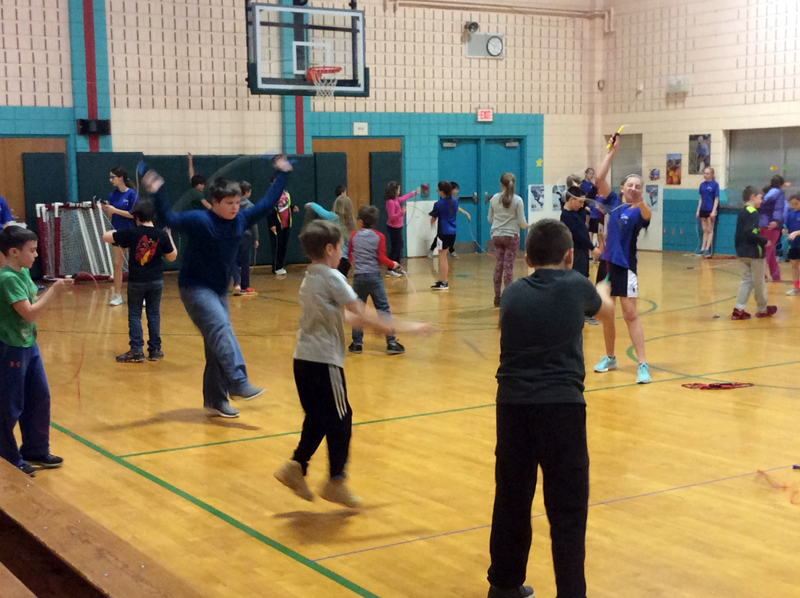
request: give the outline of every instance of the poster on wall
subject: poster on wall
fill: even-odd
[[[566,196],[566,185],[553,185],[551,198],[552,200],[552,210],[560,213],[565,202]]]
[[[704,169],[710,167],[710,149],[711,137],[708,133],[704,135],[689,135],[690,145],[689,155],[691,158],[689,168],[689,174],[702,174]]]
[[[660,174],[660,169],[651,169],[649,175],[651,181],[655,181],[660,180],[661,172]]]
[[[667,166],[666,185],[681,185],[681,170],[682,154],[667,154]]]
[[[544,199],[545,189],[544,185],[528,185],[528,204],[531,211],[543,211],[544,207]]]
[[[659,185],[645,185],[645,200],[652,211],[659,211]]]

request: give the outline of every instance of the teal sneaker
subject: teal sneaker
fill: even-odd
[[[618,368],[617,361],[615,357],[604,356],[598,363],[594,368],[594,372],[601,373],[607,372],[610,370],[615,370]]]
[[[649,371],[649,367],[647,363],[641,363],[638,367],[637,384],[649,384],[651,381],[651,377]]]

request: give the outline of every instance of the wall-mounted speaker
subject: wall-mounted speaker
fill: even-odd
[[[111,135],[110,124],[110,120],[106,119],[77,119],[77,133],[80,135]]]

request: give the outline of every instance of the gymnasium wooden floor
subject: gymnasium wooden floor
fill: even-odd
[[[174,275],[168,275],[162,310],[165,360],[158,363],[116,365],[114,355],[127,349],[127,308],[109,308],[110,285],[83,284],[44,316],[38,329],[52,391],[52,451],[66,458],[64,469],[39,473],[35,480],[157,560],[209,597],[279,597],[484,598],[493,493],[495,373],[499,354],[497,312],[491,308],[493,257],[472,255],[453,262],[450,293],[432,294],[432,260],[412,259],[409,268],[416,294],[404,279],[386,279],[391,306],[396,315],[437,323],[439,331],[427,340],[400,335],[407,354],[387,357],[382,339],[367,338],[364,355],[347,357],[346,374],[355,423],[349,472],[352,488],[366,500],[358,514],[321,501],[304,503],[275,481],[271,474],[293,451],[303,419],[292,376],[292,355],[298,317],[297,292],[304,268],[292,267],[283,281],[257,270],[253,284],[259,296],[231,298],[231,316],[254,383],[269,388],[265,396],[241,405],[237,421],[207,420],[201,409],[202,342],[179,302]],[[641,254],[639,304],[654,380],[650,386],[638,386],[624,321],[617,319],[620,371],[599,375],[590,370],[603,351],[601,328],[585,329],[591,491],[587,545],[587,573],[590,598],[692,597],[799,597],[800,513],[800,499],[800,445],[797,380],[800,297],[786,297],[787,285],[767,285],[779,312],[774,320],[729,321],[739,279],[736,261],[703,261],[678,254]],[[533,506],[534,538],[527,576],[540,598],[555,596],[548,528],[539,491]],[[680,384],[696,381],[755,382],[754,388],[725,391],[688,390]],[[315,490],[325,478],[328,455],[323,447],[311,465],[310,482]]]

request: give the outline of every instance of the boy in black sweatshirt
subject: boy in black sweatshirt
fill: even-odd
[[[579,186],[572,186],[567,190],[566,201],[562,210],[560,219],[569,229],[572,236],[574,249],[574,260],[572,268],[584,276],[589,277],[590,253],[593,248],[587,224],[588,214],[584,206],[586,194]],[[585,317],[586,324],[597,325],[597,320],[593,317]]]
[[[765,271],[766,265],[764,248],[769,245],[769,240],[759,234],[759,215],[758,210],[762,201],[762,193],[756,188],[749,186],[744,189],[742,197],[745,206],[738,215],[735,236],[735,247],[736,253],[743,266],[743,274],[738,292],[736,305],[731,316],[731,320],[745,320],[751,318],[751,314],[747,313],[744,309],[751,293],[754,291],[757,304],[756,318],[772,317],[777,311],[777,307],[768,305]]]

